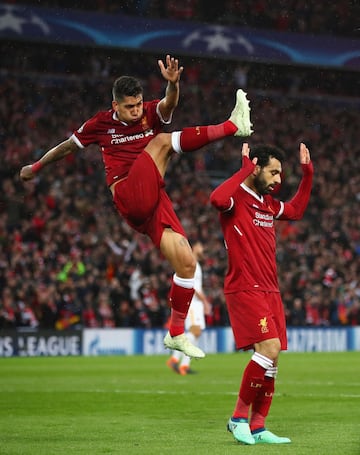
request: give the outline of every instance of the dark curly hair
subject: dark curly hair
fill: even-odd
[[[121,76],[115,80],[112,90],[113,99],[117,101],[121,101],[124,97],[128,96],[135,97],[143,93],[143,88],[139,80],[133,77],[129,76]]]
[[[266,144],[260,144],[253,146],[250,150],[249,157],[251,160],[255,157],[258,157],[257,163],[261,168],[269,164],[270,158],[276,158],[281,164],[284,160],[285,156],[284,152],[280,149],[278,147]]]

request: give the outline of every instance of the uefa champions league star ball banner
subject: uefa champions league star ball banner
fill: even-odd
[[[0,37],[9,40],[23,40],[27,42],[43,42],[61,44],[69,44],[144,50],[156,52],[165,47],[178,56],[182,54],[204,57],[284,64],[297,64],[344,68],[360,70],[360,40],[337,37],[253,29],[246,27],[232,27],[204,24],[188,21],[152,19],[121,14],[111,14],[54,8],[44,8],[27,5],[15,5],[0,2]]]

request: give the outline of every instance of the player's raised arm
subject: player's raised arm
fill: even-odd
[[[308,149],[304,143],[300,143],[299,160],[302,168],[303,176],[296,193],[292,199],[284,204],[284,209],[283,213],[280,218],[283,219],[289,219],[296,220],[301,219],[305,211],[309,201],[312,187],[313,173],[314,172],[312,162],[310,158],[310,153]]]
[[[241,183],[254,171],[257,161],[256,157],[250,160],[249,155],[250,150],[247,142],[242,145],[242,165],[241,169],[232,176],[226,180],[211,193],[210,198],[211,203],[217,210],[222,211],[226,211],[232,209],[232,197],[238,189],[240,183]]]
[[[76,152],[79,148],[73,140],[69,138],[51,149],[47,152],[36,162],[22,167],[20,171],[20,178],[25,181],[33,179],[38,172],[45,166],[53,162],[60,160],[70,153]]]
[[[159,67],[162,75],[168,82],[166,89],[165,96],[159,103],[159,108],[164,121],[170,121],[172,114],[178,103],[179,99],[179,84],[181,73],[184,71],[182,66],[179,67],[179,61],[167,54],[166,59],[166,67],[162,60],[158,60]]]

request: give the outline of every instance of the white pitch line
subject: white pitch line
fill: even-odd
[[[108,394],[151,395],[180,395],[187,396],[185,395],[197,396],[238,396],[238,390],[230,391],[196,391],[192,390],[188,391],[182,390],[183,391],[163,390],[159,389],[155,390],[143,389],[136,390],[130,389],[84,389],[78,390],[74,389],[66,390],[66,393],[87,393]],[[326,393],[322,394],[318,393],[287,393],[275,392],[275,397],[283,397],[326,398],[332,399],[341,398],[347,398],[360,399],[360,394],[342,393],[336,394]],[[1,390],[1,393],[18,393],[18,389],[12,389],[8,388]],[[60,392],[56,389],[52,390],[41,390],[42,395],[43,394]],[[28,393],[39,392],[38,390],[35,390]]]
[[[189,391],[191,392],[183,391],[157,390],[137,390],[137,391],[126,389],[104,390],[106,389],[96,389],[94,390],[89,390],[86,392],[95,393],[104,393],[127,394],[132,394],[147,395],[151,394],[166,395],[193,395],[210,396],[214,395],[229,396],[237,396],[239,391],[229,392],[223,392]],[[276,393],[275,393],[275,396],[282,397],[280,396],[291,397],[295,396],[298,397],[304,397],[345,398],[360,398],[360,394],[347,394],[343,393],[337,394],[317,394],[313,393],[303,394]]]

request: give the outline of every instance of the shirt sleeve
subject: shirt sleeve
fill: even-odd
[[[97,117],[95,116],[88,120],[79,128],[75,131],[71,137],[80,148],[84,148],[91,144],[98,144],[97,123]]]
[[[162,115],[160,111],[160,106],[159,108],[160,102],[163,100],[159,100],[157,103],[156,108],[156,112],[162,124],[168,125],[171,124],[173,115],[173,111],[170,115],[168,120],[165,120]]]
[[[282,220],[297,220],[301,219],[304,213],[309,201],[312,187],[313,173],[313,166],[311,161],[309,164],[302,164],[303,176],[297,191],[293,198],[289,201],[284,203],[282,212],[276,217]]]
[[[239,186],[253,171],[255,166],[252,162],[248,157],[244,156],[243,159],[243,167],[239,171],[234,174],[230,178],[226,180],[213,191],[210,196],[210,201],[213,206],[218,210],[222,212],[227,211],[231,209],[233,205],[233,196],[239,187]]]

